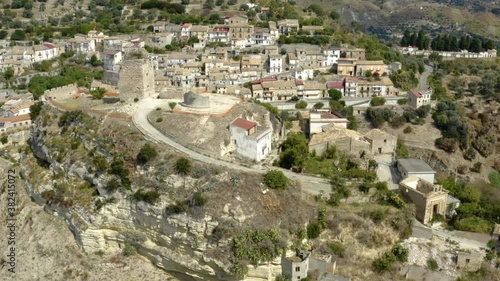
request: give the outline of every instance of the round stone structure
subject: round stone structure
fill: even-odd
[[[184,93],[184,99],[181,105],[186,107],[199,108],[210,108],[209,96],[207,95],[198,94],[194,93],[191,91]]]

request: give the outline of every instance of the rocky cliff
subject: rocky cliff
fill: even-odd
[[[126,164],[132,183],[130,187],[123,185],[117,190],[110,189],[111,181],[116,181],[117,175],[98,168],[96,157],[104,158],[107,165],[112,167],[120,156],[128,164],[129,156],[117,153],[120,148],[134,156],[134,150],[125,148],[132,142],[136,147],[143,141],[137,132],[123,132],[123,126],[106,125],[113,129],[99,129],[101,120],[84,115],[61,117],[61,112],[45,109],[31,127],[30,149],[21,158],[22,174],[28,194],[49,213],[62,217],[72,232],[80,249],[86,253],[112,253],[133,252],[150,260],[154,265],[167,271],[182,274],[180,279],[187,280],[191,277],[204,280],[235,280],[240,278],[230,274],[231,236],[226,234],[214,239],[214,230],[221,227],[222,222],[234,229],[248,226],[249,220],[245,221],[250,215],[245,211],[253,206],[238,206],[242,191],[236,190],[237,195],[227,200],[224,205],[209,196],[221,196],[215,192],[211,195],[208,191],[215,186],[235,186],[237,176],[218,170],[210,174],[197,175],[204,169],[197,169],[192,176],[182,177],[173,173],[168,163],[172,155],[166,150],[161,163],[144,167]],[[187,208],[184,212],[167,213],[167,207],[178,204],[180,198],[186,198],[186,194],[203,187],[210,203],[203,208]],[[278,258],[274,261],[257,266],[248,266],[247,280],[271,280],[281,271]],[[134,193],[141,188],[158,190],[161,198],[153,204],[131,199]],[[103,137],[117,135],[113,140]],[[254,187],[247,190],[255,192]],[[254,185],[258,187],[258,179]],[[272,222],[266,227],[272,227]]]

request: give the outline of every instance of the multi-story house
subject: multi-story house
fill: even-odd
[[[103,68],[107,70],[119,70],[118,68],[118,64],[121,63],[123,54],[121,51],[113,50],[107,50],[102,53]]]
[[[327,67],[330,68],[334,65],[337,64],[337,60],[340,58],[341,52],[340,48],[338,47],[331,46],[331,47],[322,49],[323,57],[323,67]]]
[[[96,51],[96,45],[95,40],[88,38],[72,38],[67,41],[66,47],[66,51],[74,51],[78,54],[85,54],[85,55]]]
[[[361,48],[354,48],[346,47],[342,47],[341,50],[341,57],[346,58],[353,58],[359,60],[365,60],[366,58],[366,53],[365,49]]]
[[[382,61],[381,60],[373,61],[362,60],[358,60],[357,62],[356,60],[356,76],[365,76],[366,72],[369,71],[375,76],[383,76],[381,75],[385,73],[387,74],[388,73],[388,69],[386,64]]]
[[[430,88],[426,88],[428,89],[420,90],[412,90],[408,92],[408,101],[409,105],[416,109],[423,105],[426,105],[431,103],[432,89]]]
[[[379,77],[381,78],[370,80],[358,80],[356,95],[356,97],[362,97],[383,96],[390,96],[397,95],[398,92],[395,89],[391,80],[387,77]]]
[[[281,55],[269,55],[268,60],[268,72],[272,74],[279,73],[283,72],[283,59]]]
[[[354,77],[346,77],[344,81],[344,97],[356,97],[357,95],[358,79]]]
[[[339,75],[350,76],[354,76],[355,74],[355,68],[357,59],[355,58],[341,58],[337,60],[337,74]]]
[[[299,29],[299,23],[297,19],[285,19],[277,22],[277,24],[278,30],[280,35],[283,35],[287,36],[297,34],[297,33]]]
[[[214,25],[210,30],[208,34],[208,41],[211,42],[224,43],[228,43],[230,40],[230,27],[226,25]]]

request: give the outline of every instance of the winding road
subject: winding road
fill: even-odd
[[[421,75],[419,79],[418,89],[420,90],[427,89],[429,86],[428,82],[428,78],[433,71],[433,69],[431,66],[425,65],[425,70]]]
[[[134,125],[147,137],[154,141],[166,144],[172,147],[176,150],[186,155],[195,160],[212,165],[222,166],[231,169],[243,172],[264,174],[270,169],[264,166],[258,165],[259,164],[249,167],[243,166],[238,164],[209,157],[192,150],[184,146],[169,138],[156,129],[148,120],[148,114],[158,107],[164,108],[168,108],[168,104],[169,100],[146,98],[137,103],[137,109],[132,118]],[[321,192],[328,195],[331,191],[331,187],[327,179],[298,174],[284,169],[274,167],[271,169],[279,169],[290,179],[300,182],[303,191],[313,195],[319,194]]]

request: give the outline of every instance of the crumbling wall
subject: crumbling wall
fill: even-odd
[[[70,84],[72,85],[68,85],[55,88],[48,90],[45,91],[44,94],[47,99],[60,99],[69,98],[77,94],[78,88],[76,84]]]

